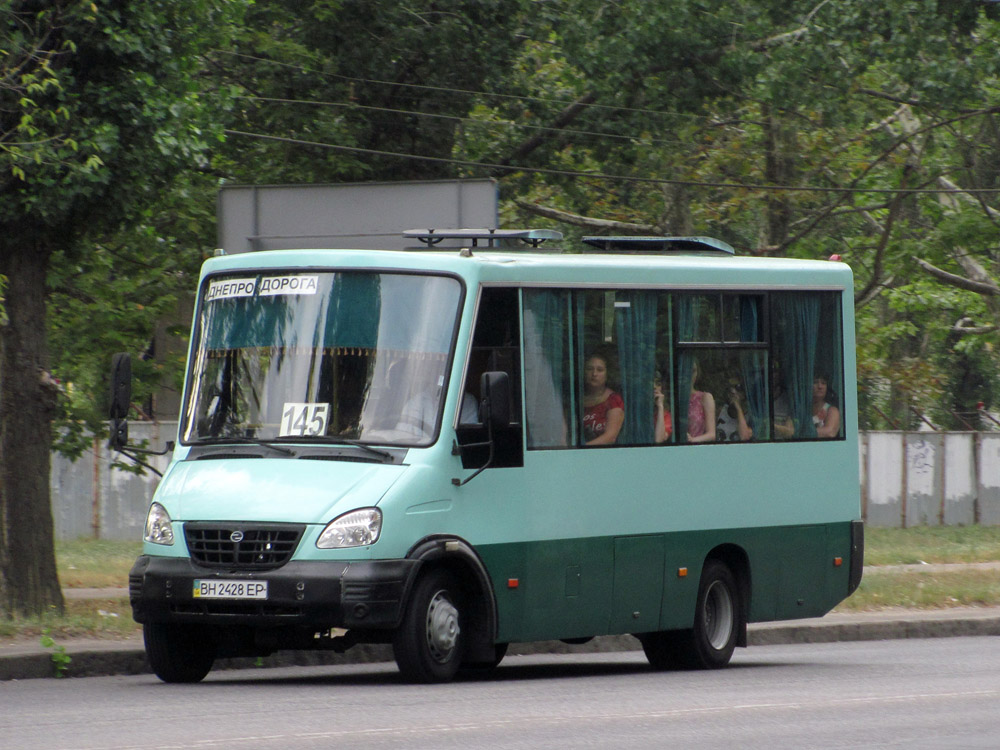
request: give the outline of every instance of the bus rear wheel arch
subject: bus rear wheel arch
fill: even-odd
[[[656,669],[684,668],[691,669],[717,669],[728,664],[745,628],[745,608],[737,576],[723,560],[711,558],[705,563],[700,580],[692,627],[688,629],[641,634],[639,638],[650,664]]]

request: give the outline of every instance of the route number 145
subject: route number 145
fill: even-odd
[[[283,407],[279,436],[283,437],[290,436],[301,437],[326,435],[330,407],[329,403],[302,403],[286,402]]]

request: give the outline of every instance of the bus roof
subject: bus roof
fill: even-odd
[[[488,247],[432,248],[418,251],[325,249],[275,250],[215,257],[203,264],[202,275],[256,270],[307,269],[361,269],[452,274],[464,278],[468,284],[487,283],[532,286],[592,286],[744,288],[853,288],[851,267],[837,261],[770,258],[730,255],[720,247],[714,252],[698,252],[705,247],[697,244],[692,252],[642,252],[602,252],[564,245],[561,252]],[[669,240],[707,240],[712,238],[650,238],[662,243]]]

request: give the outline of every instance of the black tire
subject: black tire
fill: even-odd
[[[682,665],[682,661],[678,655],[678,635],[678,631],[666,631],[641,634],[638,638],[647,659],[654,670],[664,670],[675,669]]]
[[[192,683],[201,681],[211,670],[216,656],[216,649],[214,640],[205,628],[194,625],[184,625],[161,623],[148,623],[143,626],[144,644],[151,668],[158,678],[167,683]]]
[[[709,560],[702,571],[695,611],[694,625],[691,630],[680,631],[680,636],[674,645],[676,658],[681,666],[694,669],[714,669],[726,666],[731,659],[741,627],[742,610],[739,591],[734,577],[728,566],[717,560]]]
[[[461,670],[467,670],[473,672],[483,672],[491,670],[497,667],[503,659],[507,652],[509,643],[501,643],[494,646],[494,658],[486,661],[464,661],[461,666]]]
[[[393,653],[400,671],[405,680],[422,683],[438,683],[452,680],[462,663],[465,641],[460,624],[462,620],[460,589],[454,576],[442,569],[432,569],[418,579],[412,591],[402,621],[393,638]]]

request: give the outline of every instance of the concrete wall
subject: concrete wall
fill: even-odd
[[[1000,433],[862,432],[860,438],[863,518],[872,526],[906,527],[918,525],[1000,525]]]
[[[97,441],[75,462],[54,453],[52,458],[51,481],[52,506],[56,539],[96,538],[118,540],[140,540],[149,503],[160,477],[149,471],[139,475],[113,467],[112,457],[123,463],[129,463],[125,458],[109,452],[105,441]],[[129,423],[130,442],[137,445],[146,440],[150,450],[163,450],[165,443],[176,439],[177,422],[150,423],[133,421]],[[143,460],[161,472],[166,468],[169,457],[165,456],[142,456]]]
[[[895,527],[921,525],[1000,525],[1000,433],[861,432],[859,450],[862,516],[870,526]],[[55,531],[57,539],[94,538],[121,540],[140,540],[147,507],[159,478],[150,471],[141,476],[114,467],[105,443],[96,444],[74,463],[54,454],[51,479]],[[133,444],[148,439],[150,448],[160,450],[176,437],[177,422],[146,423],[130,422],[130,437]],[[147,456],[146,461],[162,472],[166,467],[167,456]]]

